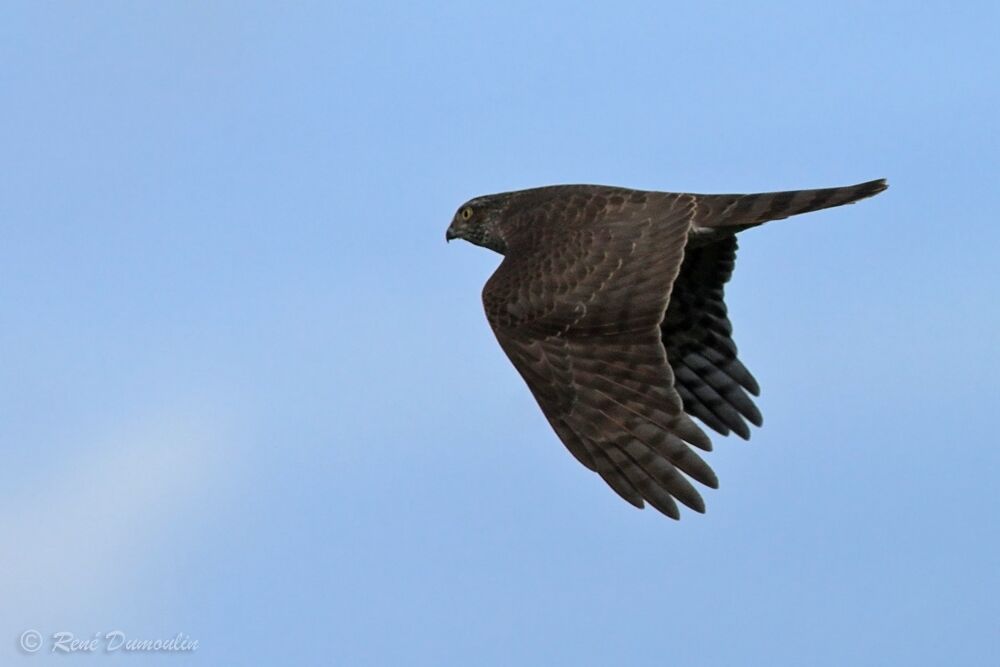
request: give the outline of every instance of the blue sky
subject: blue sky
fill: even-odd
[[[997,3],[755,3],[629,3],[598,8],[572,3],[11,3],[0,9],[0,443],[0,626],[7,637],[3,664],[68,664],[88,657],[18,652],[23,630],[168,638],[182,632],[200,642],[192,655],[125,655],[120,664],[176,664],[984,665],[1000,651],[1000,536],[997,531],[998,257],[1000,70]],[[846,184],[887,176],[891,190],[859,205],[780,222],[746,233],[727,298],[742,356],[761,383],[765,426],[748,442],[719,438],[709,458],[722,487],[707,493],[708,515],[686,514],[680,523],[629,507],[564,451],[493,339],[481,310],[480,289],[499,257],[442,237],[456,206],[473,195],[560,182],[595,182],[674,191],[743,192]]]

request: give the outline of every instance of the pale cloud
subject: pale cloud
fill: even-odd
[[[226,476],[235,451],[231,437],[217,418],[184,411],[138,419],[108,435],[82,442],[61,460],[46,462],[52,471],[33,487],[6,498],[0,511],[0,597],[4,602],[0,615],[0,625],[11,631],[92,616],[127,592],[124,588],[150,556],[151,546],[163,543],[164,531],[175,530],[192,511],[208,506],[208,495],[233,481]]]

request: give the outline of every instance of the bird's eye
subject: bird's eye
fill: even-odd
[[[472,208],[467,206],[462,209],[460,213],[461,218],[467,221],[472,217],[473,213]]]

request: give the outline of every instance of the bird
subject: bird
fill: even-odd
[[[483,288],[482,299],[488,322],[499,344],[528,387],[558,438],[582,465],[599,475],[621,498],[640,509],[647,504],[674,520],[681,518],[678,503],[701,514],[705,512],[703,497],[692,482],[718,489],[718,477],[697,451],[712,451],[712,441],[694,419],[723,436],[751,437],[749,425],[762,426],[762,415],[751,397],[759,396],[759,384],[739,358],[724,298],[724,287],[734,271],[738,233],[770,221],[860,201],[887,189],[885,178],[843,187],[748,194],[697,194],[639,190],[603,185],[554,185],[475,197],[459,206],[446,231],[446,240],[461,239],[504,255],[502,261]]]

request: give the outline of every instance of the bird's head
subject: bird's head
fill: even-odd
[[[446,233],[446,242],[455,239],[462,239],[476,245],[488,248],[503,255],[507,251],[507,246],[500,228],[500,222],[505,208],[506,198],[499,196],[487,196],[472,199],[458,208]]]

